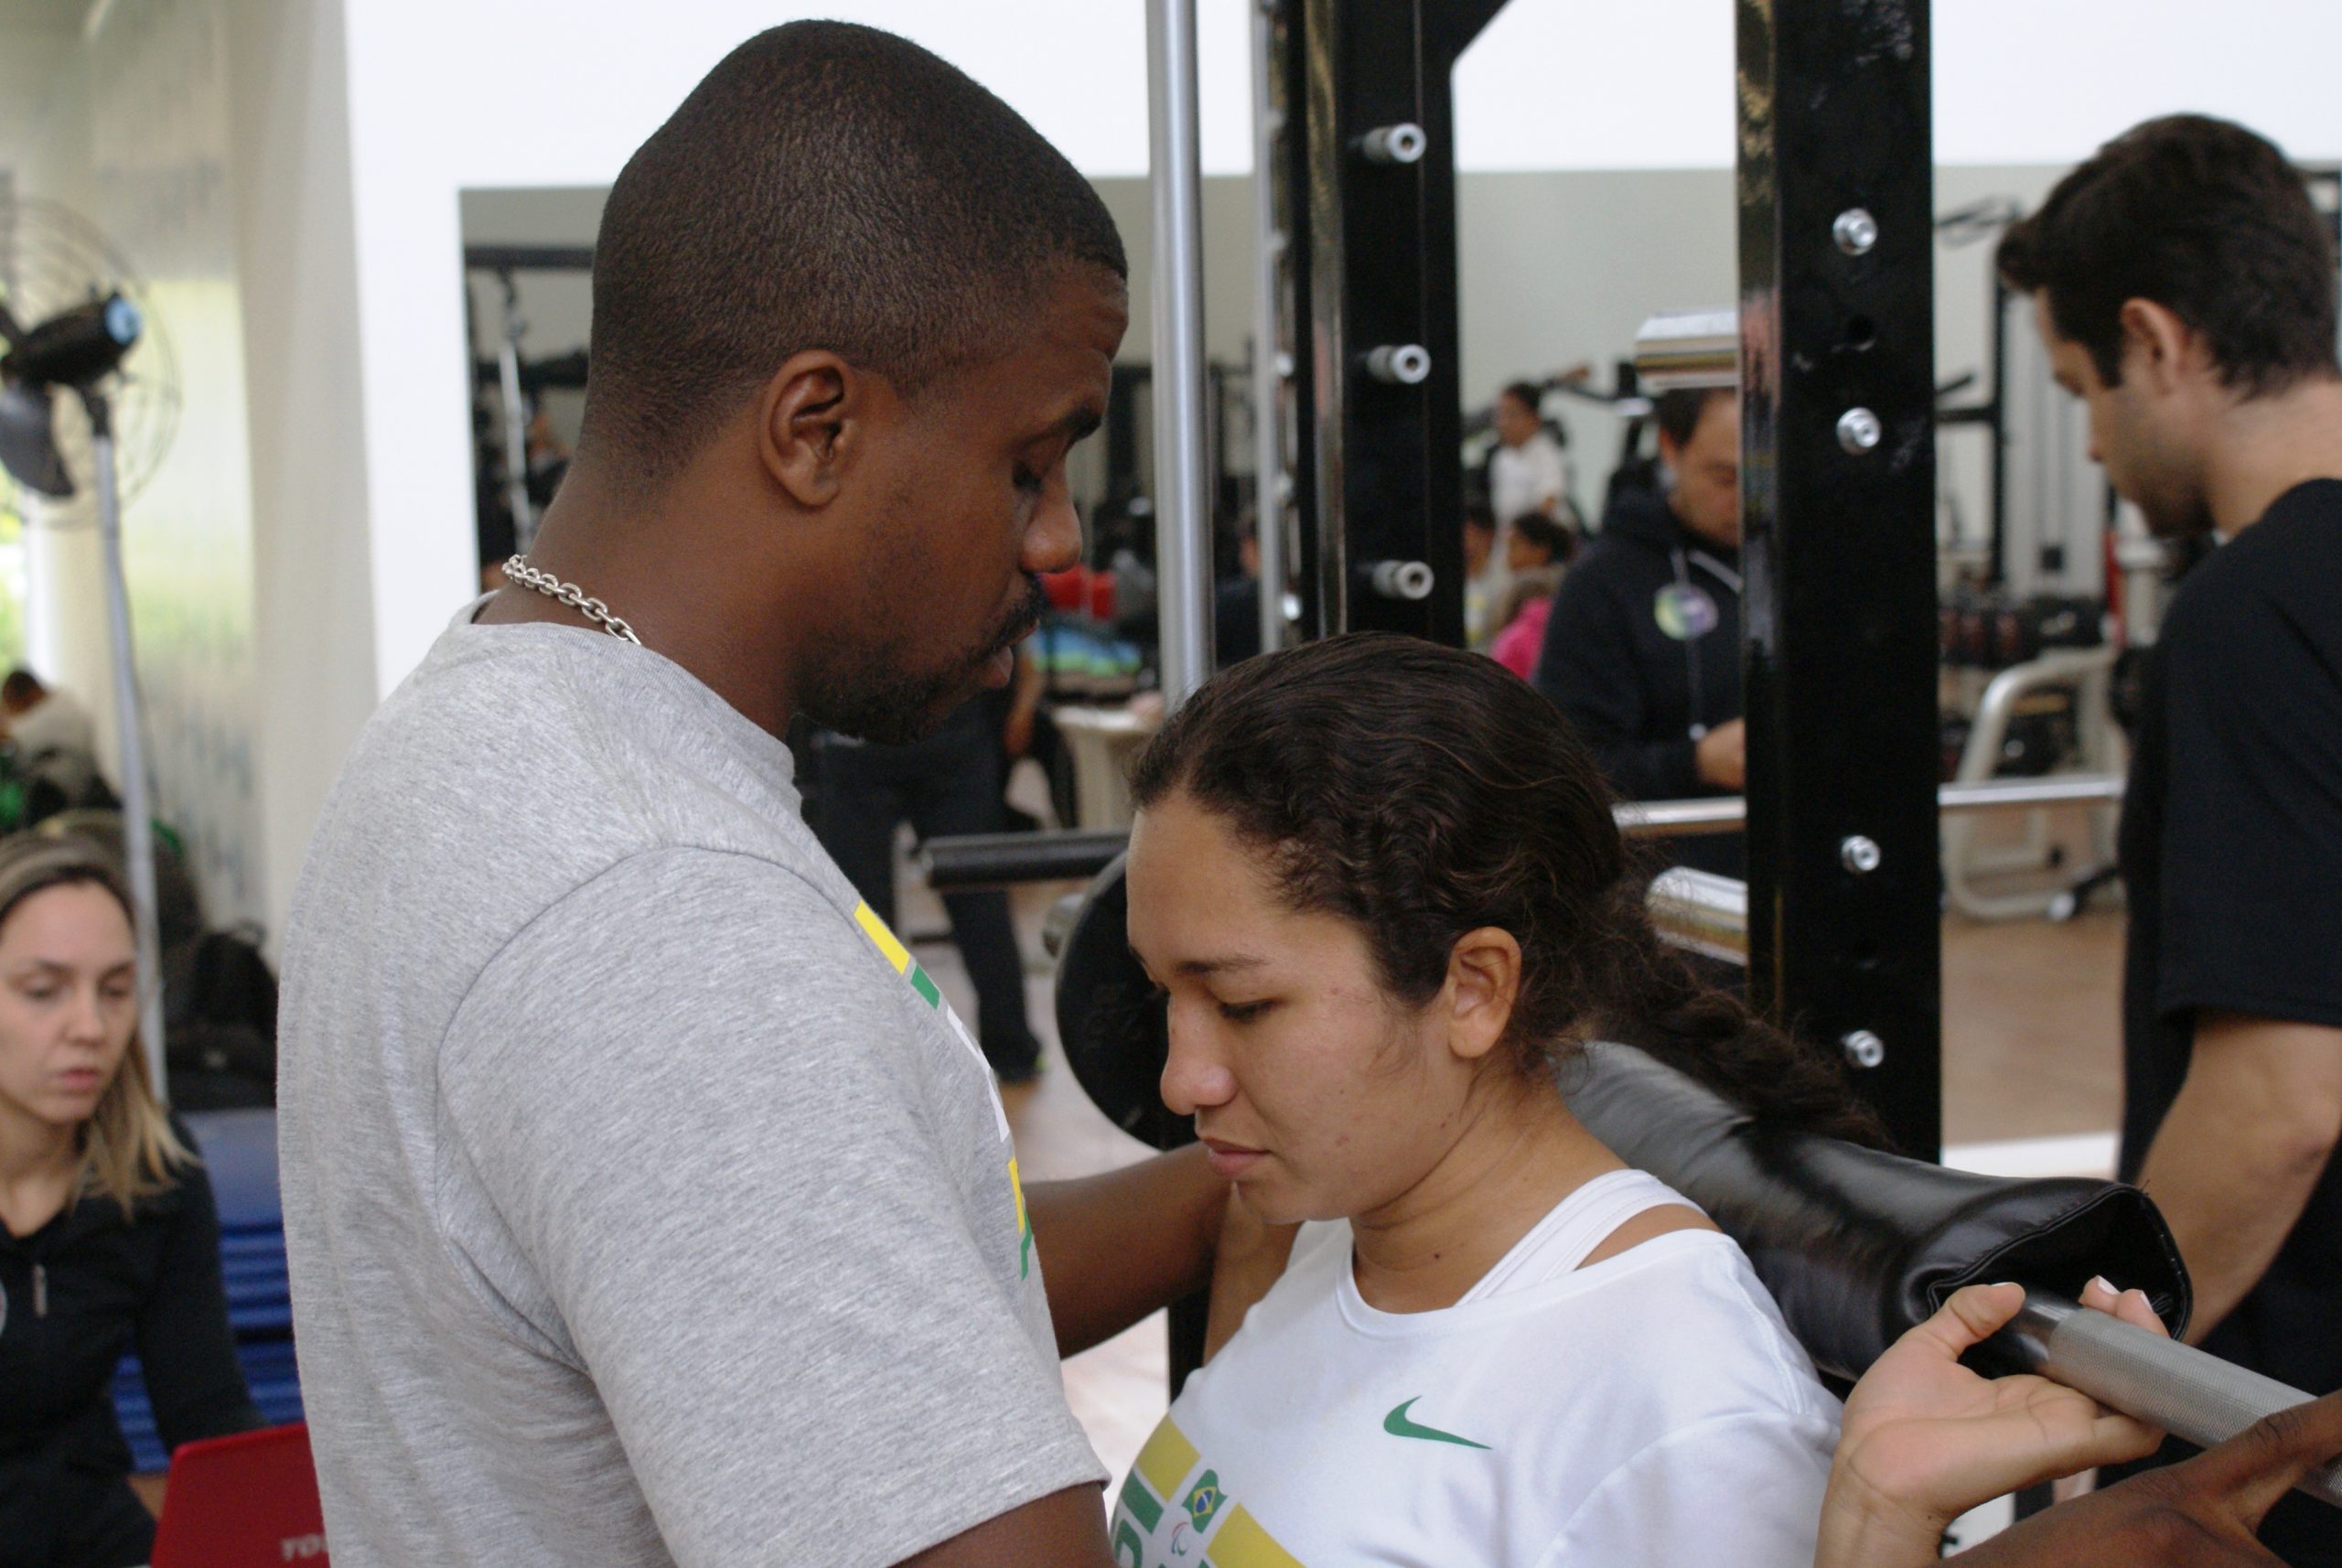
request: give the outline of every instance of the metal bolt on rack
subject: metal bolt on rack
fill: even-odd
[[[1426,381],[1431,370],[1430,355],[1423,347],[1414,344],[1380,346],[1370,350],[1366,357],[1366,370],[1375,380],[1392,384],[1415,385]]]
[[[1850,454],[1862,455],[1870,452],[1879,445],[1883,435],[1883,427],[1877,416],[1867,407],[1855,407],[1847,410],[1839,419],[1836,428],[1841,446]]]
[[[1420,161],[1427,148],[1427,138],[1421,126],[1403,122],[1370,130],[1361,138],[1361,151],[1369,160],[1380,164],[1407,165]]]
[[[1841,251],[1851,256],[1864,255],[1874,247],[1879,237],[1878,225],[1872,213],[1857,206],[1839,214],[1832,225],[1832,237]]]
[[[1435,585],[1435,574],[1427,564],[1418,561],[1383,561],[1371,564],[1365,573],[1373,591],[1383,597],[1409,601],[1420,601],[1428,597]]]
[[[1864,1070],[1877,1069],[1885,1059],[1885,1044],[1878,1035],[1867,1029],[1859,1029],[1847,1034],[1841,1042],[1846,1058],[1854,1066]]]

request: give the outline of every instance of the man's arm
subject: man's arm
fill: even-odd
[[[1227,1201],[1228,1183],[1211,1173],[1199,1144],[1090,1178],[1033,1185],[1026,1193],[1028,1210],[1061,1355],[1069,1356],[1111,1337],[1171,1303],[1209,1285],[1216,1240]]]
[[[2144,1160],[2139,1182],[2165,1215],[2194,1283],[2196,1311],[2186,1337],[2197,1343],[2235,1308],[2265,1272],[2300,1216],[2342,1133],[2342,1029],[2231,1014],[2199,1014],[2187,1077]]]
[[[1115,1563],[1109,1548],[1100,1495],[1096,1487],[1081,1487],[1051,1494],[992,1519],[897,1564],[899,1568],[1107,1568]]]

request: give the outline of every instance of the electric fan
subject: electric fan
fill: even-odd
[[[157,1094],[165,1092],[163,1020],[148,779],[121,548],[120,509],[158,469],[177,426],[177,377],[167,340],[145,308],[145,290],[129,266],[90,222],[53,202],[0,201],[0,464],[19,484],[47,499],[38,514],[46,526],[95,526],[101,537],[123,783],[124,843],[136,940],[142,1045]]]

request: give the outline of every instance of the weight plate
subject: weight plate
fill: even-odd
[[[1190,1120],[1173,1114],[1160,1099],[1160,1079],[1167,1056],[1166,1018],[1163,1004],[1127,944],[1124,857],[1119,856],[1094,878],[1067,936],[1059,960],[1056,987],[1056,1010],[1062,1046],[1076,1079],[1110,1120],[1133,1136],[1160,1149],[1176,1148],[1195,1140]]]

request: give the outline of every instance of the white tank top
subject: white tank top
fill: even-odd
[[[1647,1172],[1627,1169],[1605,1174],[1579,1187],[1562,1200],[1459,1299],[1458,1306],[1489,1299],[1518,1288],[1540,1284],[1574,1272],[1618,1228],[1647,1210],[1674,1206],[1699,1214],[1697,1207]]]
[[[1118,1498],[1112,1540],[1119,1568],[1810,1568],[1839,1412],[1735,1243],[1712,1230],[1667,1232],[1589,1266],[1586,1256],[1634,1215],[1687,1201],[1644,1172],[1606,1174],[1568,1195],[1453,1307],[1406,1315],[1380,1312],[1358,1294],[1347,1222],[1305,1225],[1285,1273],[1211,1363],[1193,1377],[1141,1453]]]

